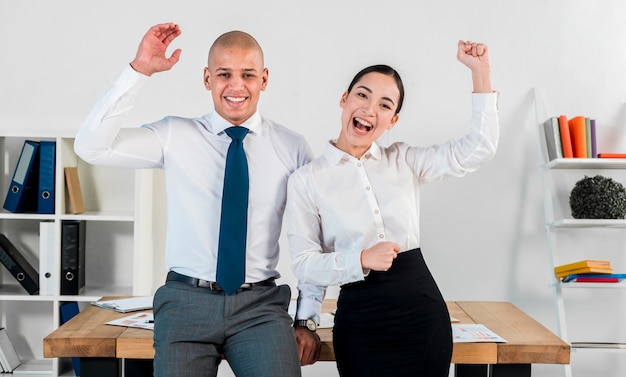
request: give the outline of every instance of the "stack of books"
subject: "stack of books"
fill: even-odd
[[[569,119],[564,115],[547,119],[542,125],[545,137],[546,146],[549,161],[560,158],[626,158],[626,153],[602,153],[598,151],[596,139],[596,120],[585,116],[576,116]]]
[[[584,260],[554,267],[555,276],[563,282],[618,282],[626,278],[626,274],[614,274],[610,262],[606,260]]]

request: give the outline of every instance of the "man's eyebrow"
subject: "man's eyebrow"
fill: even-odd
[[[370,94],[374,92],[369,88],[365,86],[361,85],[356,88],[358,88],[362,89],[370,93]],[[382,97],[383,100],[386,100],[390,102],[394,105],[395,105],[395,103],[391,98],[387,97]]]
[[[234,71],[234,69],[226,67],[220,67],[216,68],[216,71]],[[257,72],[257,69],[255,68],[245,68],[241,70],[245,72]]]

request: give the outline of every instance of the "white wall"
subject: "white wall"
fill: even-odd
[[[169,21],[179,22],[184,33],[173,45],[184,50],[180,62],[172,71],[154,76],[129,119],[130,124],[155,120],[169,114],[198,117],[211,109],[210,94],[202,87],[202,72],[209,46],[216,36],[230,29],[242,29],[255,35],[264,48],[270,75],[269,89],[262,95],[262,113],[306,135],[316,153],[320,153],[326,140],[338,136],[339,118],[338,100],[355,72],[366,65],[382,62],[396,67],[404,78],[407,94],[400,122],[385,140],[405,140],[424,146],[461,135],[469,126],[471,82],[469,71],[454,59],[459,38],[488,43],[492,59],[493,84],[500,93],[501,139],[497,156],[490,164],[468,177],[425,186],[422,196],[422,248],[447,300],[506,300],[514,303],[549,328],[556,330],[550,285],[550,270],[544,231],[533,88],[539,87],[546,106],[538,119],[560,114],[594,116],[598,121],[601,150],[626,151],[623,128],[626,93],[626,21],[626,3],[620,0],[430,1],[315,0],[310,2],[241,0],[234,2],[202,1],[160,1],[0,0],[0,127],[76,130],[101,92],[108,87],[134,55],[139,40],[152,24]],[[593,358],[574,355],[576,375],[617,376],[624,363],[611,358],[598,365]],[[305,368],[305,375],[334,375],[333,364]],[[555,376],[561,369],[550,366],[534,366],[536,376]],[[286,254],[281,266],[287,281],[293,285]]]

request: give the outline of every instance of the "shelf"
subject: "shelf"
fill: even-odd
[[[49,221],[54,220],[57,216],[62,220],[79,220],[102,221],[113,221],[130,222],[134,221],[134,216],[132,211],[88,211],[78,214],[62,214],[58,215],[48,214],[24,213],[20,213],[0,212],[0,219],[15,220]]]
[[[548,162],[545,166],[546,169],[570,169],[568,170],[577,169],[626,169],[626,159],[600,158],[559,158]]]
[[[99,299],[104,296],[129,296],[133,295],[133,288],[129,286],[108,286],[104,287],[94,286],[87,286],[77,295],[29,295],[20,285],[12,284],[4,284],[0,289],[0,301],[12,301],[35,302],[64,301],[94,301]]]
[[[590,289],[588,288],[611,289],[622,289],[626,288],[626,280],[621,281],[613,283],[607,283],[595,282],[591,283],[579,282],[557,283],[560,284],[562,288],[567,289],[578,289],[583,288]]]
[[[41,221],[50,220],[54,220],[54,215],[50,214],[23,213],[15,213],[7,212],[3,210],[3,212],[0,212],[0,219],[21,220],[37,220]]]
[[[592,342],[571,342],[571,352],[607,352],[626,353],[626,343],[614,343]]]
[[[88,211],[80,214],[68,214],[60,215],[61,220],[78,220],[101,221],[129,222],[134,221],[134,216],[132,212],[128,211],[115,211],[93,212]]]
[[[626,219],[623,220],[619,219],[561,219],[548,224],[546,224],[550,227],[555,228],[604,228],[608,227],[619,228],[626,228]]]
[[[22,349],[30,349],[34,360],[42,359],[41,339],[58,327],[61,320],[60,305],[65,302],[77,302],[82,309],[102,297],[119,296],[147,295],[152,293],[154,281],[153,246],[149,239],[152,234],[151,216],[141,216],[152,212],[152,174],[143,171],[91,165],[81,160],[75,153],[73,147],[75,131],[61,132],[50,130],[23,133],[18,127],[11,130],[3,130],[0,136],[0,165],[4,166],[0,179],[0,196],[7,194],[25,139],[56,141],[54,182],[55,194],[55,212],[51,214],[25,213],[12,213],[0,208],[0,232],[7,234],[25,254],[28,260],[36,270],[54,273],[58,279],[62,274],[62,267],[70,258],[63,259],[63,223],[68,220],[84,220],[86,225],[85,244],[85,255],[81,265],[85,272],[85,287],[76,295],[61,295],[61,282],[54,282],[47,295],[30,295],[4,267],[0,265],[0,296],[1,326],[9,328],[20,336],[13,340]],[[69,202],[63,168],[69,166],[77,167],[86,211],[79,214],[69,213]],[[51,377],[64,376],[74,376],[73,369],[68,371],[67,360],[50,359]],[[49,244],[42,244],[40,236],[44,222],[53,224],[44,228]]]

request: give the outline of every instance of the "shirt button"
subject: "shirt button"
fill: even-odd
[[[365,188],[368,192],[371,188],[370,186],[366,186]]]
[[[374,214],[378,215],[379,214],[379,210],[374,210]]]
[[[380,239],[384,238],[384,234],[380,234],[378,235],[379,239]]]
[[[362,164],[361,163],[357,163],[357,167],[361,167]]]

